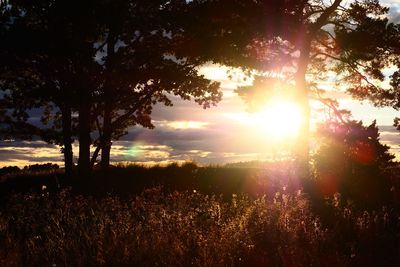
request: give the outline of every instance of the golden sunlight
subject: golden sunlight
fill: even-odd
[[[298,134],[301,124],[303,118],[301,109],[296,103],[288,101],[277,100],[267,104],[264,108],[255,114],[260,124],[262,131],[272,138],[277,139],[286,139],[296,137]]]
[[[301,107],[293,101],[286,99],[276,98],[267,103],[256,112],[248,113],[250,112],[230,113],[225,115],[231,119],[240,123],[241,124],[246,125],[246,128],[254,130],[264,137],[271,141],[287,142],[294,141],[298,135],[303,118],[303,113]]]

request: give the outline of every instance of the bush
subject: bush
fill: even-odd
[[[383,205],[388,205],[391,199],[390,182],[390,178],[385,169],[393,165],[394,156],[389,153],[389,147],[380,143],[378,129],[375,122],[368,126],[363,126],[361,122],[353,122],[343,123],[332,122],[321,125],[319,132],[319,136],[320,146],[313,158],[316,176],[316,188],[322,195],[332,197],[336,192],[340,192],[343,200],[350,202],[361,208],[375,209]]]

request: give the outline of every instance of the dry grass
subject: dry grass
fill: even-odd
[[[396,266],[399,256],[398,219],[391,211],[383,210],[371,212],[356,211],[340,205],[337,197],[328,206],[330,217],[327,223],[312,213],[307,197],[300,191],[294,194],[277,193],[271,198],[263,197],[251,199],[245,195],[233,196],[229,202],[216,195],[209,196],[193,191],[165,193],[160,187],[155,187],[129,199],[114,197],[97,198],[74,194],[67,190],[51,194],[45,191],[41,193],[14,194],[0,212],[0,266],[204,266],[378,266]]]

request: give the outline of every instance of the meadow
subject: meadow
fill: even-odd
[[[1,185],[2,195],[0,213],[0,266],[7,266],[398,266],[400,262],[400,214],[395,206],[386,205],[365,209],[343,199],[340,193],[318,197],[303,183],[296,184],[286,179],[274,179],[271,175],[280,176],[276,171],[255,166],[219,166],[199,167],[191,162],[181,166],[175,165],[147,168],[135,165],[115,167],[105,172],[95,171],[90,181],[66,180],[60,170],[33,171],[27,170],[12,174],[3,175]]]

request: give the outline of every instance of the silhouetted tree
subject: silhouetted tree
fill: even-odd
[[[127,127],[139,124],[145,127],[152,128],[151,117],[152,106],[159,103],[169,106],[173,105],[168,96],[175,95],[187,100],[193,99],[205,108],[217,103],[221,98],[219,83],[211,82],[198,74],[197,67],[203,62],[196,58],[185,56],[177,57],[174,50],[179,49],[176,39],[181,33],[180,27],[174,24],[174,15],[179,11],[180,4],[164,1],[140,2],[120,1],[106,2],[103,8],[104,14],[100,16],[104,21],[104,39],[99,40],[99,45],[104,47],[100,51],[102,58],[103,71],[99,76],[98,86],[100,94],[100,101],[96,105],[96,117],[99,136],[97,151],[101,149],[101,165],[105,167],[109,166],[111,143],[112,139],[117,139],[124,134]]]
[[[18,121],[23,121],[26,125],[28,116],[27,110],[34,108],[40,108],[44,110],[42,120],[45,124],[51,121],[52,128],[40,133],[46,140],[63,145],[66,173],[70,174],[72,170],[72,110],[86,107],[82,100],[90,93],[87,85],[93,69],[97,67],[93,60],[91,51],[93,49],[91,41],[97,33],[92,25],[93,18],[92,11],[93,3],[84,2],[77,11],[72,1],[43,1],[34,3],[23,1],[7,1],[2,7],[3,25],[5,29],[1,49],[1,59],[3,63],[1,71],[1,86],[10,109],[14,109],[13,116]],[[58,128],[62,128],[62,134],[57,133]],[[80,134],[79,138],[84,139],[85,135]]]
[[[387,204],[390,199],[391,194],[390,189],[390,178],[386,172],[387,168],[393,164],[394,155],[389,152],[389,147],[380,142],[378,128],[375,121],[370,126],[363,126],[362,122],[351,121],[345,122],[337,122],[331,121],[320,125],[317,138],[319,142],[319,147],[313,157],[316,179],[317,188],[322,195],[329,196],[333,196],[337,192],[341,193],[343,199],[354,202],[358,207],[378,207],[384,203]]]
[[[262,1],[193,0],[189,5],[186,30],[193,33],[191,41],[185,40],[193,45],[195,53],[199,51],[215,62],[242,68],[250,72],[256,70],[255,74],[268,85],[271,78],[281,77],[292,90],[292,95],[302,107],[306,118],[303,122],[297,156],[304,163],[308,163],[309,151],[308,139],[309,129],[310,99],[319,98],[322,91],[319,84],[336,82],[350,87],[349,92],[357,91],[370,94],[375,90],[380,91],[379,87],[372,82],[384,79],[383,69],[398,61],[398,43],[399,37],[398,26],[388,22],[388,8],[382,6],[375,0],[352,1],[351,3],[342,0],[328,1],[311,0],[291,1],[266,0]],[[199,42],[195,36],[200,32],[203,38]],[[334,73],[334,78],[328,73]],[[303,165],[303,170],[309,169]],[[209,21],[208,25],[202,22]]]
[[[175,95],[187,100],[193,99],[205,108],[217,103],[220,99],[219,83],[212,82],[198,74],[197,67],[204,62],[188,55],[179,56],[174,53],[179,46],[175,36],[181,36],[181,28],[172,22],[181,5],[185,6],[187,2],[153,1],[106,1],[81,3],[60,0],[35,2],[9,1],[9,7],[16,14],[8,24],[9,30],[7,36],[7,53],[3,52],[1,56],[14,64],[2,71],[2,88],[12,96],[20,95],[29,105],[20,105],[17,97],[11,97],[16,108],[23,110],[26,118],[28,108],[48,106],[45,113],[47,118],[61,119],[64,139],[63,144],[70,144],[71,136],[72,110],[78,113],[77,134],[79,138],[79,168],[82,175],[90,171],[90,147],[93,141],[91,134],[96,127],[99,132],[99,139],[94,142],[97,146],[93,160],[101,148],[103,166],[108,166],[110,157],[111,140],[119,137],[124,134],[127,127],[137,124],[147,127],[153,127],[150,116],[153,104],[160,103],[172,105],[169,95]],[[75,10],[78,5],[80,10]]]

